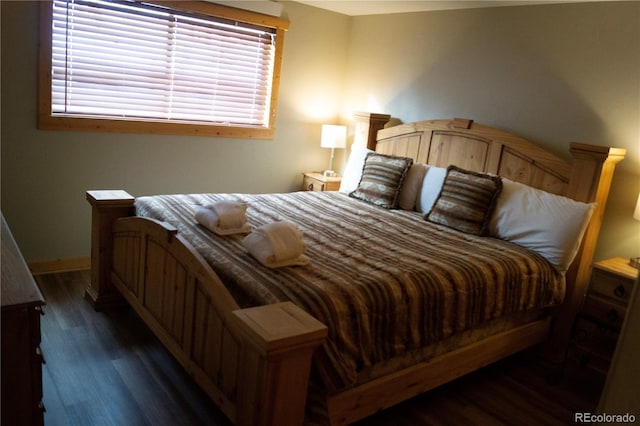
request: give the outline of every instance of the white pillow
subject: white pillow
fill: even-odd
[[[347,162],[339,188],[339,192],[350,193],[356,190],[360,181],[366,156],[373,151],[365,147],[352,145],[350,155]]]
[[[595,203],[585,203],[576,201],[569,198],[549,193],[502,177],[503,189],[499,196],[492,216],[489,222],[489,234],[499,238],[513,242],[538,253],[544,257],[561,273],[565,273],[578,251],[582,238],[595,207]]]
[[[398,206],[402,209],[412,211],[416,210],[416,203],[428,168],[427,164],[417,163],[412,165],[407,174],[403,183],[398,199]]]
[[[447,169],[445,168],[433,166],[428,166],[422,185],[421,189],[416,200],[416,209],[424,214],[426,214],[430,212],[441,191],[443,184],[447,174]]]

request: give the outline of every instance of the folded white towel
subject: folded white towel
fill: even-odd
[[[250,254],[267,267],[274,268],[285,266],[302,265],[306,265],[310,263],[309,258],[303,254],[306,249],[306,245],[303,239],[303,233],[291,222],[283,221],[266,224],[260,227],[255,230],[242,241],[243,246],[248,250]]]
[[[203,226],[220,235],[226,235],[240,233],[247,233],[251,232],[251,227],[247,222],[246,214],[247,204],[245,203],[227,200],[224,200],[216,203],[205,205],[197,210],[195,216],[197,222]]]

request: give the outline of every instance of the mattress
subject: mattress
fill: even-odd
[[[409,353],[421,352],[425,347],[515,314],[537,311],[560,303],[564,296],[564,279],[544,258],[520,246],[494,238],[474,236],[428,222],[417,212],[382,209],[338,192],[295,192],[279,194],[184,194],[149,196],[136,199],[136,215],[164,221],[176,227],[212,267],[241,306],[245,307],[290,300],[327,325],[329,330],[328,340],[314,355],[314,368],[324,387],[330,393],[354,385],[364,372]],[[247,219],[254,228],[278,220],[292,220],[303,233],[310,265],[268,269],[255,259],[242,246],[242,235],[219,236],[197,224],[194,218],[197,208],[223,199],[247,202]]]

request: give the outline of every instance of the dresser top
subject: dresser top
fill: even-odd
[[[626,277],[633,280],[638,276],[639,270],[633,267],[629,263],[629,259],[621,258],[618,257],[595,262],[594,267],[619,275]]]
[[[3,215],[1,217],[1,278],[0,276],[1,291],[0,296],[2,309],[13,307],[30,306],[37,306],[45,304],[44,299],[26,263],[23,258],[11,233]]]
[[[304,175],[324,182],[339,182],[342,180],[342,176],[326,176],[321,172],[305,172]]]

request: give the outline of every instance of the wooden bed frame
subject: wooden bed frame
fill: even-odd
[[[98,310],[126,300],[231,421],[239,425],[299,425],[303,423],[312,352],[326,339],[327,327],[290,302],[245,309],[240,308],[212,269],[190,245],[168,224],[133,216],[134,197],[122,190],[106,191],[87,191],[87,198],[92,206],[92,274],[86,297]],[[357,114],[356,137],[362,137],[379,152],[412,157],[415,161],[440,166],[454,164],[467,169],[493,173],[580,201],[597,201],[597,207],[585,235],[579,252],[567,274],[567,291],[565,301],[548,319],[526,324],[326,398],[331,425],[349,424],[526,348],[545,342],[550,359],[560,363],[566,349],[575,315],[580,308],[588,283],[593,255],[615,166],[625,156],[625,150],[574,143],[569,148],[574,161],[568,163],[517,136],[463,119],[425,121],[381,129],[390,118],[380,114]]]

